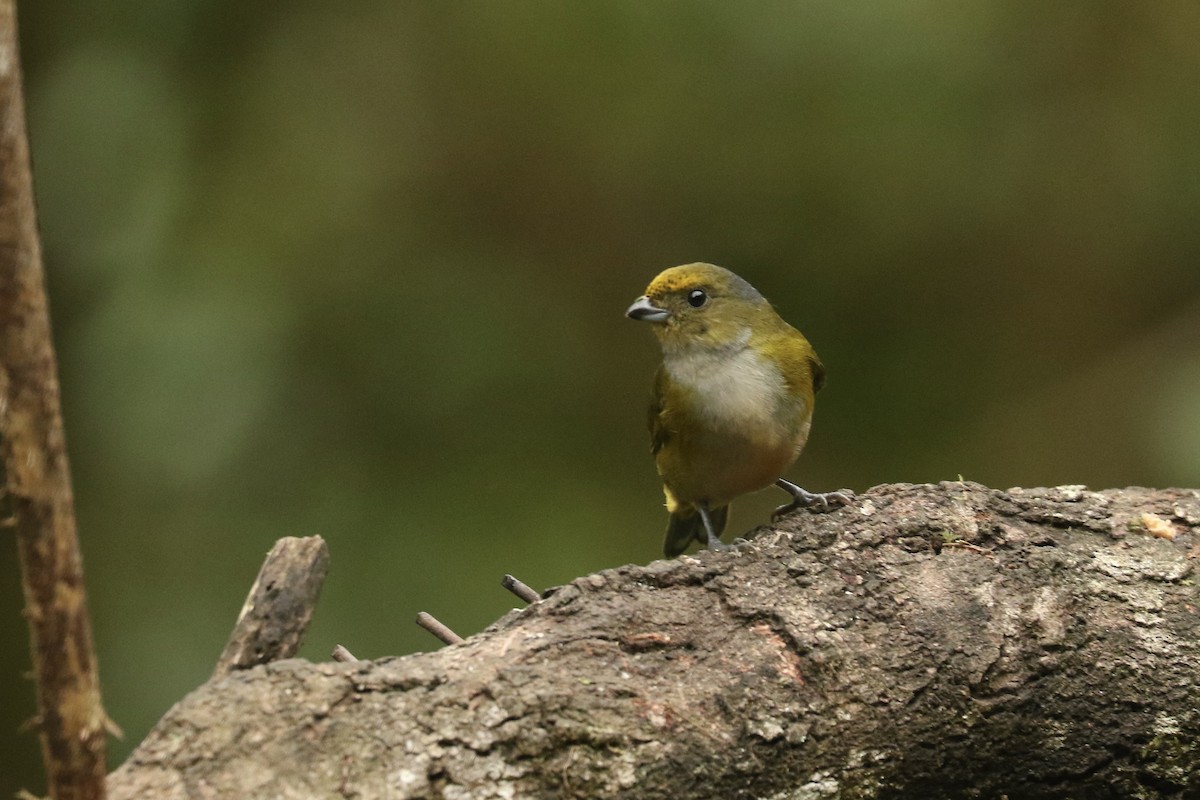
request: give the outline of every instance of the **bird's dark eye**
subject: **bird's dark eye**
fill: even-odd
[[[708,297],[705,291],[701,289],[694,289],[688,293],[687,298],[688,302],[692,307],[699,308],[703,306],[707,303]]]

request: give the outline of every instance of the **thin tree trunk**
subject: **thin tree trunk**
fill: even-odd
[[[86,602],[61,414],[56,362],[52,341],[37,228],[24,111],[14,0],[0,0],[0,438],[6,486],[5,503],[15,523],[40,714],[37,723],[51,796],[60,800],[105,797],[105,717],[100,698],[98,675]]]

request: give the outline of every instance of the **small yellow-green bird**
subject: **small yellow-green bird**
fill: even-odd
[[[731,500],[775,484],[792,495],[793,501],[774,510],[774,517],[800,507],[852,502],[847,492],[811,493],[780,477],[800,455],[809,434],[816,392],[824,380],[824,367],[806,338],[782,319],[757,289],[729,270],[704,262],[669,268],[658,275],[626,312],[628,318],[652,323],[662,348],[663,361],[657,372],[649,417],[652,451],[663,486],[669,518],[663,551],[668,558],[680,554],[695,540],[719,550]]]

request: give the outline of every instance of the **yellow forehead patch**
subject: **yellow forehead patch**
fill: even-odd
[[[699,287],[725,295],[733,295],[752,302],[759,302],[764,299],[752,285],[734,273],[726,269],[712,264],[699,262],[669,268],[660,273],[650,284],[646,292],[648,296],[657,298]]]
[[[699,285],[710,285],[720,280],[728,271],[710,264],[702,263],[694,263],[666,269],[654,278],[647,289],[646,294],[650,296],[661,296],[677,292],[686,288],[693,288]]]

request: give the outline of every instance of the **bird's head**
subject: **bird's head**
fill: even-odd
[[[665,352],[679,351],[696,347],[718,349],[746,342],[756,326],[775,318],[775,313],[764,297],[746,281],[729,270],[707,263],[694,263],[667,269],[654,278],[643,296],[637,299],[625,313],[629,318],[652,323]]]

